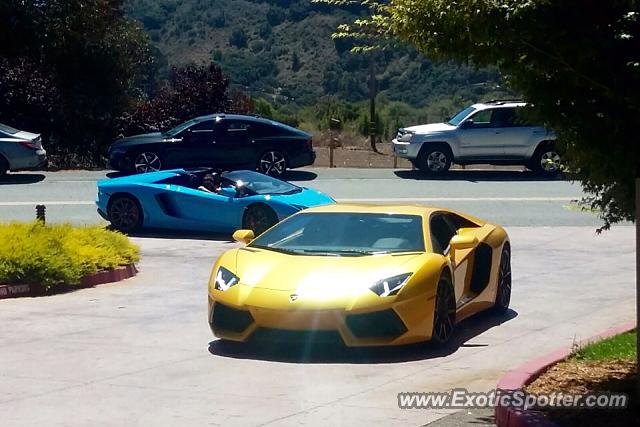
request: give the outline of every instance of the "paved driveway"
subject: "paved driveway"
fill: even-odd
[[[425,345],[383,350],[290,347],[252,348],[215,341],[206,323],[206,281],[214,258],[235,244],[226,241],[143,237],[134,239],[143,247],[140,275],[125,282],[49,297],[0,301],[0,424],[5,425],[343,425],[423,425],[447,415],[452,411],[401,410],[397,406],[397,392],[445,391],[458,386],[478,391],[492,389],[504,372],[536,356],[634,318],[634,229],[619,226],[599,237],[594,234],[595,217],[563,208],[565,200],[580,194],[578,187],[562,182],[424,181],[399,178],[389,171],[361,171],[359,179],[342,175],[345,171],[330,171],[333,175],[317,178],[306,185],[332,189],[343,198],[391,199],[462,198],[466,200],[441,200],[441,206],[457,203],[470,213],[502,215],[512,240],[514,290],[511,313],[504,317],[480,315],[461,323],[452,347],[440,350]],[[93,192],[93,176],[76,185],[55,175],[37,183],[0,188],[0,219],[19,218],[23,205],[6,205],[11,201],[33,201],[47,197],[87,199],[80,187]],[[90,205],[58,205],[75,213],[80,222],[88,219]],[[61,184],[77,189],[77,193],[56,192]],[[573,221],[587,226],[565,226]]]

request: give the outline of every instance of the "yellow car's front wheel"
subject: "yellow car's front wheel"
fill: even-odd
[[[455,325],[456,305],[454,290],[450,276],[444,271],[440,278],[437,289],[434,316],[432,337],[432,341],[440,345],[447,343],[453,334]]]

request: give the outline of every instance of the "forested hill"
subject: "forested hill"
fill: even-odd
[[[350,53],[348,43],[332,40],[330,36],[339,23],[346,22],[365,12],[357,7],[339,8],[313,4],[308,0],[129,0],[126,12],[143,23],[154,43],[170,65],[181,65],[191,62],[201,63],[213,60],[221,65],[233,85],[240,86],[253,95],[296,105],[310,105],[322,95],[330,94],[347,101],[360,101],[368,96],[369,59],[365,55]],[[385,52],[377,62],[377,74],[381,93],[391,100],[399,100],[417,107],[431,104],[442,98],[457,99],[461,102],[485,98],[498,89],[499,77],[495,70],[478,70],[468,67],[426,60],[410,48],[398,48]]]

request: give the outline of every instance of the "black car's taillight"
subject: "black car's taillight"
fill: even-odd
[[[306,141],[306,144],[309,149],[312,149],[313,147],[312,139],[310,137],[310,139]]]

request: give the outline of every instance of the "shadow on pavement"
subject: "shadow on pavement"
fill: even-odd
[[[0,185],[8,185],[27,184],[31,184],[40,182],[45,179],[45,175],[41,174],[26,174],[22,173],[20,174],[8,174],[4,176],[0,176]]]
[[[317,174],[313,172],[301,170],[288,170],[280,176],[279,179],[287,181],[311,181],[317,178]]]
[[[346,363],[361,364],[398,363],[444,357],[454,353],[461,347],[482,347],[490,345],[481,343],[465,344],[469,340],[486,331],[510,320],[517,316],[517,312],[510,310],[504,315],[498,315],[491,312],[483,312],[462,321],[456,327],[456,331],[450,342],[445,346],[439,347],[432,343],[422,343],[393,347],[347,347],[340,343],[323,344],[310,341],[297,343],[269,342],[255,342],[241,343],[223,340],[217,340],[209,343],[209,352],[214,355],[240,359],[250,359],[294,363]]]
[[[280,176],[279,179],[287,181],[311,181],[317,178],[317,174],[313,172],[301,170],[288,170]],[[130,172],[115,171],[105,174],[109,178],[116,178],[133,175],[134,174]]]
[[[132,175],[134,173],[128,172],[117,171],[113,171],[106,174],[106,177],[111,179],[113,178],[117,178],[121,177],[128,176]]]
[[[569,179],[561,174],[553,176],[544,176],[532,171],[491,170],[453,170],[441,176],[435,176],[427,175],[418,170],[400,170],[393,173],[400,178],[404,179],[442,181],[469,181],[473,182],[488,181],[560,181]]]
[[[205,240],[227,242],[234,242],[229,233],[211,233],[192,231],[178,231],[155,229],[146,229],[140,231],[128,233],[128,237],[143,238],[170,239],[171,240],[175,239],[194,240]],[[116,229],[110,226],[106,227],[111,230],[116,231]]]

